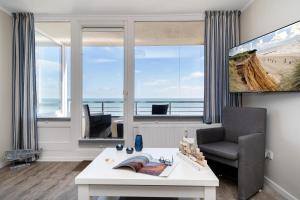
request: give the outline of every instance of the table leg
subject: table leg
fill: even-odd
[[[90,200],[89,191],[89,186],[87,185],[78,185],[78,200]]]
[[[216,187],[205,187],[204,190],[204,200],[216,200]]]

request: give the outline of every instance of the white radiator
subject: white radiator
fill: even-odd
[[[163,147],[167,148],[178,147],[180,141],[184,135],[188,134],[189,137],[195,137],[196,135],[196,130],[202,128],[212,127],[215,125],[209,125],[201,124],[197,125],[193,124],[158,124],[152,123],[154,124],[143,124],[135,126],[134,125],[133,136],[133,142],[136,135],[137,134],[141,134],[143,138],[143,143],[144,147]]]

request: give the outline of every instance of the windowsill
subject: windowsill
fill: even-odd
[[[169,116],[171,115],[150,115],[140,116],[136,115],[134,116],[134,120],[135,122],[154,121],[172,121],[170,122],[177,121],[193,121],[197,122],[201,121],[202,123],[203,116],[189,116],[175,115]]]
[[[54,122],[58,122],[71,121],[71,118],[69,117],[41,117],[36,119],[38,120],[36,121],[40,122],[44,122],[49,121]]]
[[[141,116],[135,115],[134,117],[134,121],[183,121],[187,120],[192,121],[202,121],[203,117],[204,116],[190,116],[172,115],[173,116],[165,115],[147,115]],[[71,121],[71,118],[69,117],[45,117],[41,118],[37,118],[38,123],[39,122],[44,122],[48,121],[53,122],[58,122]],[[117,118],[115,119],[122,118],[124,117],[122,116],[123,117],[112,116],[112,118]]]
[[[120,143],[125,142],[125,139],[121,138],[111,138],[107,139],[103,138],[81,138],[83,139],[79,139],[78,141],[80,144],[87,143]]]

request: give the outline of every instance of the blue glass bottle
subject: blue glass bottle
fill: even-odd
[[[135,150],[138,152],[142,151],[143,147],[143,140],[142,135],[138,135],[140,134],[136,135],[135,140]]]

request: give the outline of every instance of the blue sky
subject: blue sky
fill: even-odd
[[[36,52],[37,78],[37,88],[38,96],[40,96],[44,98],[58,98],[60,95],[60,81],[61,67],[59,62],[61,58],[60,55],[60,47],[58,46],[45,47],[37,46],[36,48]]]
[[[203,98],[203,86],[204,50],[203,46],[197,45],[189,46],[140,46],[136,47],[135,58],[135,98]],[[121,98],[123,93],[124,59],[124,49],[121,47],[84,47],[83,52],[83,98]],[[56,48],[52,47],[47,49],[37,48],[37,64],[43,66],[43,70],[41,74],[41,95],[45,98],[53,97],[55,98],[59,97],[59,78],[60,68],[58,62],[59,58]]]
[[[135,51],[135,98],[203,98],[203,46],[138,46]],[[83,89],[84,87],[83,96],[86,98],[121,98],[123,92],[124,61],[123,48],[119,47],[85,47],[83,53]]]
[[[136,47],[135,76],[135,94],[136,98],[203,98],[203,84],[204,52],[203,46],[197,45],[192,46],[146,46]]]

